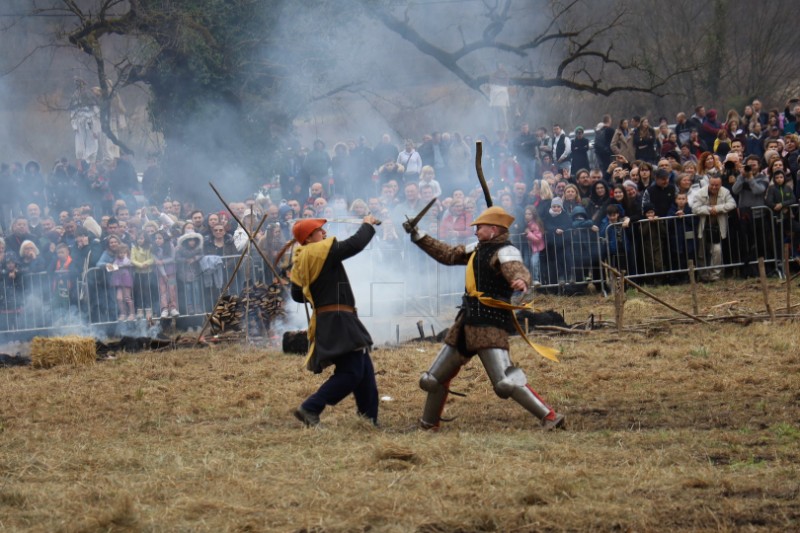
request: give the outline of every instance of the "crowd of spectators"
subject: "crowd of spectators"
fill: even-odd
[[[353,219],[371,213],[383,221],[373,247],[379,260],[417,275],[421,259],[402,234],[401,223],[437,199],[420,224],[426,232],[453,243],[466,243],[472,236],[471,221],[486,205],[474,171],[475,141],[482,141],[482,165],[495,201],[516,217],[510,236],[523,255],[539,285],[579,283],[597,274],[601,260],[632,274],[654,274],[654,281],[672,281],[694,259],[706,280],[719,279],[724,265],[740,265],[735,275],[751,276],[756,258],[783,253],[784,245],[797,255],[798,140],[797,125],[800,103],[794,98],[782,110],[765,110],[757,99],[740,112],[730,109],[723,118],[713,109],[697,106],[691,115],[679,111],[672,124],[668,118],[626,117],[614,123],[608,114],[589,132],[579,125],[569,134],[559,123],[533,130],[524,122],[513,132],[498,132],[493,139],[437,131],[396,144],[388,133],[372,146],[365,137],[336,143],[330,152],[319,138],[309,150],[294,140],[281,152],[277,182],[268,191],[229,205],[250,232],[266,216],[256,240],[271,262],[291,237],[291,224],[301,218]],[[231,261],[250,245],[247,233],[226,210],[206,213],[188,202],[168,198],[156,159],[149,160],[140,180],[126,155],[111,161],[73,163],[63,158],[45,173],[37,162],[4,164],[0,168],[2,228],[0,243],[0,329],[45,327],[61,320],[119,321],[201,314],[210,310],[232,267]],[[350,223],[333,224],[331,233],[343,236],[355,229]],[[255,269],[269,281],[272,274],[255,259]],[[73,310],[45,316],[38,308]],[[286,268],[287,253],[277,267]]]

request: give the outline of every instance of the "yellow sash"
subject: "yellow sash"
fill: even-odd
[[[309,322],[307,334],[309,342],[309,350],[304,363],[309,370],[313,370],[310,366],[311,360],[315,345],[316,314],[313,310],[314,304],[310,289],[310,285],[319,277],[335,238],[331,237],[318,242],[297,247],[294,252],[291,281],[301,287],[305,298],[312,306],[312,312]]]
[[[469,296],[477,298],[482,304],[492,308],[511,310],[514,325],[518,333],[526,342],[531,347],[542,356],[552,361],[559,362],[556,356],[559,350],[530,342],[522,329],[513,311],[521,309],[533,309],[533,302],[520,305],[516,305],[486,296],[480,291],[477,288],[474,271],[474,259],[476,254],[472,253],[468,261],[466,272],[466,281],[465,285],[466,291]]]

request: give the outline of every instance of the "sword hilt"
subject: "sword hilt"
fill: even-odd
[[[410,218],[406,215],[405,214],[406,221],[402,223],[402,225],[405,231],[409,234],[413,233],[416,228],[416,226]]]

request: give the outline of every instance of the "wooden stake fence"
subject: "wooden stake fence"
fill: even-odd
[[[708,324],[707,320],[677,308],[658,297],[629,279],[624,278],[624,282],[633,287],[639,292],[649,297],[657,302],[674,311],[701,323]],[[618,276],[622,277],[621,273],[616,269],[607,263],[603,262],[602,265]]]

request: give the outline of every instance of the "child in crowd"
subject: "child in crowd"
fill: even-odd
[[[663,227],[655,212],[655,207],[649,203],[644,203],[642,209],[645,218],[640,223],[640,235],[645,248],[643,260],[645,269],[645,273],[649,274],[663,272],[662,248],[663,236]]]
[[[630,219],[624,216],[622,207],[618,204],[611,204],[606,207],[606,215],[602,220],[600,226],[600,235],[607,239],[610,264],[614,267],[621,270],[631,271],[627,263],[628,250],[630,249],[630,235],[629,231]]]
[[[177,281],[176,274],[175,253],[168,234],[164,231],[160,231],[155,234],[153,250],[154,262],[158,281],[161,313],[161,318],[176,317],[180,315],[177,309]]]
[[[428,165],[423,166],[420,174],[419,185],[420,189],[424,185],[430,185],[433,189],[433,197],[439,197],[442,195],[442,191],[440,183],[435,179],[435,172],[432,166]]]
[[[134,305],[132,296],[133,284],[132,264],[129,255],[129,248],[125,243],[120,243],[117,249],[114,261],[107,266],[110,273],[110,286],[115,289],[119,321],[131,321],[135,319],[134,310]]]
[[[672,217],[672,216],[683,217],[692,214],[691,208],[688,202],[688,193],[682,192],[677,193],[673,204],[668,211],[667,216]]]
[[[177,278],[183,285],[187,315],[203,313],[201,291],[201,278],[202,274],[200,260],[203,255],[203,237],[198,233],[191,232],[183,235],[178,239],[178,246],[176,252]]]
[[[153,297],[153,267],[155,262],[155,258],[153,254],[151,241],[147,233],[142,232],[137,235],[135,243],[131,251],[131,262],[134,268],[134,302],[137,310],[136,315],[137,319],[145,318],[149,321],[152,317]]]
[[[585,208],[581,206],[575,206],[571,214],[572,221],[572,229],[590,229],[596,232],[598,231],[598,227],[594,225],[593,221],[589,219]]]
[[[525,207],[524,215],[526,224],[526,235],[531,251],[529,266],[533,282],[533,286],[541,285],[540,266],[540,254],[545,248],[545,242],[543,226],[535,207],[531,205]]]
[[[765,205],[771,209],[776,222],[775,241],[779,256],[782,257],[785,243],[790,243],[790,257],[796,257],[798,249],[797,242],[800,232],[800,226],[791,213],[790,206],[796,203],[793,191],[790,185],[786,183],[784,170],[777,169],[772,172],[772,182],[767,189],[765,199]],[[781,235],[781,225],[783,234]]]
[[[599,240],[599,218],[597,224],[590,219],[585,208],[580,205],[573,207],[571,216],[572,220],[571,245],[573,256],[573,270],[575,279],[590,281],[600,276],[593,266],[597,264],[600,249]],[[605,207],[602,208],[605,213]]]
[[[568,276],[572,276],[574,267],[571,238],[572,220],[570,216],[563,211],[563,199],[556,197],[550,200],[549,209],[545,215],[541,215],[542,223],[546,238],[546,250],[545,261],[541,268],[544,285],[566,282]]]
[[[670,208],[667,214],[668,217],[678,217],[670,223],[668,229],[670,240],[670,253],[673,255],[671,269],[687,269],[689,259],[695,260],[695,245],[696,219],[691,217],[692,213],[691,207],[688,201],[688,194],[684,192],[677,193],[673,204]]]
[[[54,301],[54,306],[56,310],[55,317],[64,316],[66,311],[69,309],[73,291],[72,274],[72,261],[69,246],[64,243],[59,243],[56,248],[56,261],[53,265],[53,280],[52,285]]]

